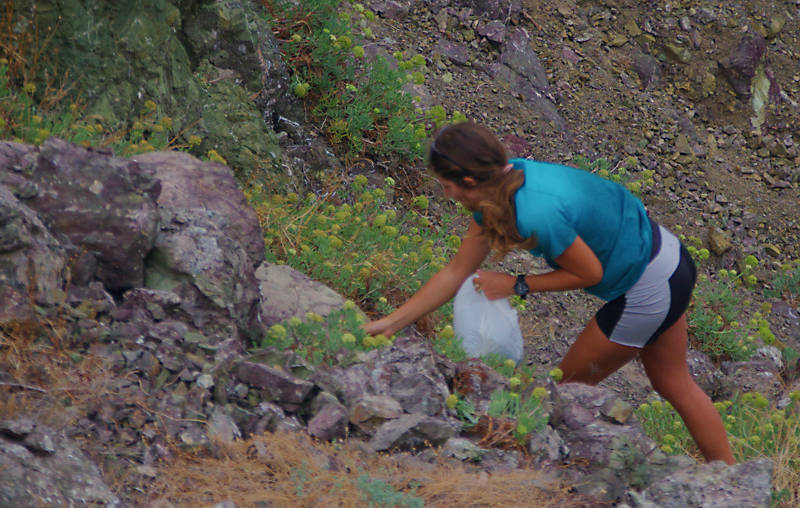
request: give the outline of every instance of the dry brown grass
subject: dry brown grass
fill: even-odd
[[[0,418],[13,418],[20,415],[35,419],[39,423],[59,428],[70,424],[83,415],[88,404],[106,391],[104,388],[115,375],[110,369],[105,359],[67,349],[63,346],[64,328],[55,322],[28,320],[7,322],[0,325]]]
[[[264,434],[245,441],[215,444],[213,454],[179,454],[171,463],[161,465],[157,479],[150,485],[148,501],[152,506],[208,506],[227,500],[233,500],[237,506],[324,507],[361,507],[370,505],[357,481],[364,475],[387,482],[397,491],[422,500],[425,506],[455,507],[535,506],[539,507],[598,506],[571,493],[541,471],[525,469],[489,474],[443,460],[430,464],[402,455],[372,455],[349,443],[318,443],[304,434]]]

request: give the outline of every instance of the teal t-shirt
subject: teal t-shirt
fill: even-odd
[[[578,234],[593,251],[603,266],[603,277],[600,283],[584,290],[605,300],[612,300],[622,295],[635,284],[649,262],[652,245],[652,230],[644,205],[624,187],[588,172],[556,164],[524,159],[511,159],[514,169],[525,171],[525,182],[515,195],[517,229],[525,239],[534,236],[538,243],[530,252],[536,256],[542,257],[554,268],[559,268],[555,261],[574,241]],[[480,224],[482,216],[478,212],[475,217]]]

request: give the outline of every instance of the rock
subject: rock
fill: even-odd
[[[730,83],[737,95],[741,98],[749,98],[751,94],[751,83],[756,74],[756,69],[761,63],[766,51],[766,43],[761,36],[749,32],[744,34],[734,48],[730,50],[727,56],[719,61],[720,68],[724,76]]]
[[[310,382],[297,379],[283,371],[266,365],[246,361],[239,364],[237,371],[237,375],[240,380],[262,391],[266,400],[275,402],[288,411],[296,412],[306,400],[314,385]]]
[[[503,46],[499,61],[504,64],[518,74],[527,78],[536,90],[543,92],[549,90],[549,85],[546,72],[537,55],[531,46],[530,36],[527,30],[519,26],[511,32]]]
[[[763,244],[762,247],[763,247],[765,252],[772,257],[776,258],[780,257],[781,253],[781,252],[780,248],[779,248],[773,244],[772,244],[766,243],[768,244]]]
[[[73,266],[82,279],[72,281],[79,285],[87,285],[95,276],[110,290],[121,290],[143,286],[145,257],[153,246],[158,226],[157,199],[160,193],[160,185],[151,172],[130,160],[71,144],[52,137],[41,146],[35,163],[25,176],[40,188],[38,194],[26,200],[26,204],[37,212],[54,236],[60,240],[74,258]]]
[[[478,26],[478,34],[495,43],[500,44],[504,42],[506,33],[506,25],[501,21],[497,20],[493,20]]]
[[[467,439],[463,438],[454,437],[447,440],[441,448],[441,454],[447,457],[451,457],[463,461],[471,461],[478,462],[487,451],[484,449],[479,447]]]
[[[345,304],[345,299],[327,286],[312,279],[286,265],[275,265],[265,262],[255,271],[255,277],[258,282],[260,298],[260,312],[263,323],[267,326],[284,321],[292,317],[304,319],[307,312],[312,311],[324,317],[331,313],[340,309]]]
[[[556,463],[569,456],[570,450],[558,432],[548,425],[540,432],[531,435],[528,441],[528,450],[535,463],[540,464],[544,462]]]
[[[455,43],[451,42],[445,39],[440,39],[437,43],[433,51],[446,57],[455,64],[464,66],[468,64],[470,60],[470,53],[468,47]]]
[[[224,442],[231,442],[236,439],[240,439],[243,435],[237,425],[229,414],[220,408],[215,408],[208,423],[208,433],[209,437],[214,437]]]
[[[708,234],[709,247],[713,253],[720,256],[732,247],[732,238],[731,234],[718,228],[713,228]]]
[[[688,64],[691,60],[691,53],[689,49],[684,47],[669,43],[664,45],[664,49],[667,56],[669,58],[676,62],[683,64]]]
[[[371,434],[386,421],[400,417],[403,413],[403,408],[396,400],[391,397],[382,395],[366,395],[355,402],[350,409],[349,416],[351,422],[363,432]]]
[[[231,169],[221,164],[202,161],[188,154],[174,151],[163,151],[138,155],[131,158],[145,171],[157,178],[160,184],[161,190],[158,200],[159,205],[187,211],[201,210],[210,215],[214,214],[225,218],[224,227],[230,228],[232,234],[247,254],[250,262],[254,268],[263,262],[265,250],[262,230],[254,209],[248,203]]]
[[[364,356],[363,362],[347,368],[338,367],[320,368],[310,379],[323,389],[332,393],[350,409],[362,398],[367,395],[384,395],[395,399],[406,412],[437,416],[445,414],[446,410],[444,402],[450,392],[445,378],[440,371],[436,356],[429,347],[426,339],[419,337],[399,337],[391,346],[373,350]]]
[[[652,85],[657,82],[661,74],[661,65],[657,59],[648,54],[640,52],[637,52],[633,59],[633,67],[640,80],[642,90],[646,90]]]
[[[328,441],[343,437],[347,434],[348,416],[346,408],[340,404],[336,403],[328,403],[321,408],[308,422],[308,434],[319,439]]]
[[[402,20],[407,16],[411,8],[411,2],[407,0],[377,0],[370,4],[373,10],[379,14],[384,18],[392,20]]]
[[[67,254],[55,237],[49,233],[46,227],[33,210],[18,201],[7,187],[0,185],[0,321],[4,322],[13,319],[31,319],[35,313],[31,305],[31,295],[37,305],[53,306],[58,303],[58,295],[65,286],[65,271],[67,263]],[[0,142],[0,154],[4,148]],[[0,172],[9,169],[0,167]]]
[[[81,506],[98,505],[113,508],[121,506],[120,501],[105,483],[96,465],[89,460],[73,442],[51,429],[28,420],[3,420],[0,426],[0,506],[30,506],[33,500],[52,506]]]
[[[687,362],[691,376],[699,387],[714,400],[729,397],[733,395],[725,382],[725,376],[704,353],[691,348],[687,353]]]
[[[753,360],[734,362],[722,362],[722,370],[726,377],[726,384],[733,387],[737,393],[752,392],[757,392],[771,399],[775,399],[778,394],[782,392],[783,386],[780,374],[772,360],[763,360],[753,359]]]
[[[758,459],[730,466],[718,461],[708,464],[698,464],[676,472],[663,479],[656,481],[641,493],[629,492],[632,507],[642,507],[681,508],[689,506],[722,506],[733,508],[770,507],[772,484],[771,480],[773,465],[770,459]]]
[[[397,419],[388,421],[379,428],[369,443],[370,448],[375,451],[400,450],[412,450],[425,448],[429,446],[439,446],[455,435],[459,425],[446,420],[418,413],[403,416]]]
[[[553,406],[550,424],[562,439],[572,461],[584,461],[585,468],[576,487],[581,493],[606,499],[616,499],[633,484],[645,485],[672,472],[682,464],[683,459],[667,457],[660,452],[654,442],[647,437],[635,419],[626,424],[614,423],[607,415],[616,404],[619,397],[608,389],[573,383],[550,386]],[[564,474],[569,475],[568,469]]]

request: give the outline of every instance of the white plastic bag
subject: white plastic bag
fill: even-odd
[[[509,358],[518,363],[522,357],[523,347],[522,336],[519,324],[517,311],[512,307],[507,299],[490,300],[481,292],[476,291],[473,283],[476,273],[467,278],[455,296],[454,305],[454,330],[456,335],[461,338],[463,347],[469,357],[481,357],[491,353],[496,353],[505,358]]]

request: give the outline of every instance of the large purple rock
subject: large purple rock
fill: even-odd
[[[115,157],[108,153],[84,148],[52,137],[40,147],[35,162],[24,169],[20,174],[36,187],[36,192],[25,200],[25,204],[36,211],[53,235],[67,247],[73,258],[73,283],[86,284],[94,277],[102,281],[108,289],[119,290],[142,286],[145,257],[153,245],[158,223],[156,200],[160,192],[160,186],[151,173],[130,160]]]

